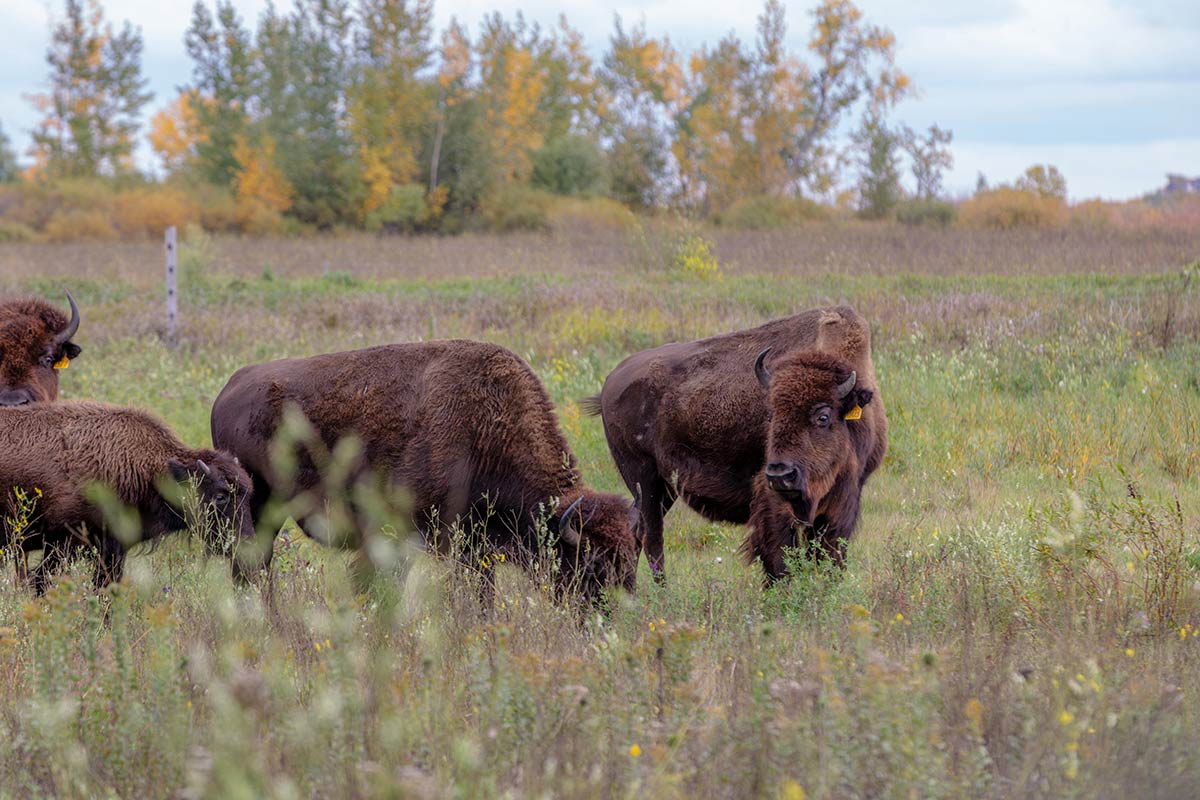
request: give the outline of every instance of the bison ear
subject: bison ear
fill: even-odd
[[[67,359],[74,359],[78,357],[82,351],[81,347],[71,342],[67,342],[63,347],[63,353]]]
[[[841,409],[843,418],[851,420],[858,419],[861,414],[861,409],[869,404],[873,398],[873,390],[859,388],[852,391],[842,400]]]
[[[182,462],[173,458],[168,460],[167,465],[169,473],[174,480],[181,482],[189,479],[189,471],[186,465]]]

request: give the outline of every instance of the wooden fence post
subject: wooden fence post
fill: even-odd
[[[166,264],[166,317],[168,342],[173,346],[177,343],[178,327],[177,256],[177,236],[175,226],[170,226],[166,229],[165,236]]]

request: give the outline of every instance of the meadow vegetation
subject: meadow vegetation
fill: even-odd
[[[872,323],[877,371],[890,420],[890,452],[864,491],[863,518],[842,574],[795,554],[795,580],[763,592],[760,573],[735,554],[744,530],[706,522],[682,507],[667,516],[669,584],[657,588],[642,567],[637,596],[613,596],[610,615],[581,624],[523,571],[503,566],[495,614],[484,617],[465,576],[415,549],[360,594],[349,579],[348,558],[287,531],[278,539],[271,595],[233,585],[227,565],[183,537],[131,558],[125,581],[98,598],[78,565],[39,600],[0,571],[0,797],[955,797],[1189,797],[1200,782],[1200,310],[1194,236],[1103,228],[993,230],[853,224],[767,230],[663,229],[644,221],[620,228],[569,227],[554,234],[413,239],[367,237],[254,240],[212,238],[192,230],[181,253],[182,330],[176,349],[162,342],[161,250],[147,243],[0,246],[0,289],[57,298],[68,285],[83,307],[82,355],[62,377],[63,398],[96,398],[154,409],[192,445],[208,444],[208,408],[233,370],[249,362],[422,338],[465,336],[501,343],[528,359],[548,387],[586,480],[600,490],[622,491],[598,420],[581,415],[577,400],[598,390],[608,370],[633,350],[743,327],[820,304],[850,302]]]

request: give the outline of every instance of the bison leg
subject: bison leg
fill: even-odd
[[[50,574],[58,570],[74,549],[70,539],[60,539],[52,542],[48,540],[44,545],[42,558],[29,577],[36,596],[42,596],[48,587]]]
[[[102,589],[109,584],[119,582],[122,576],[126,557],[125,551],[121,544],[114,538],[104,534],[96,545],[95,560],[93,571],[93,582],[96,589]]]
[[[665,584],[665,560],[663,531],[665,514],[669,511],[675,500],[675,494],[659,476],[655,475],[647,481],[635,485],[634,492],[638,494],[637,486],[641,486],[639,507],[640,523],[639,540],[643,548],[655,582],[660,585]]]

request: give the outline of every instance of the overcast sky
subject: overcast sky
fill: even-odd
[[[980,171],[993,183],[1011,180],[1031,163],[1050,162],[1062,169],[1073,198],[1105,197],[1123,200],[1163,185],[1167,171],[1200,175],[1200,0],[857,0],[868,20],[890,28],[898,38],[898,65],[912,76],[920,96],[902,103],[895,116],[915,128],[935,123],[953,130],[956,165],[946,184],[951,191],[969,191]],[[508,15],[521,8],[528,18],[550,25],[562,10],[597,54],[605,48],[615,12],[631,23],[644,19],[652,35],[666,34],[684,52],[735,30],[744,41],[752,41],[759,4],[718,0],[664,0],[603,6],[571,0],[442,0],[436,10],[439,30],[453,15],[468,24],[473,35],[483,14],[496,10]],[[27,149],[35,115],[23,94],[46,88],[45,53],[52,15],[61,14],[62,0],[0,0],[0,123],[21,152]],[[146,45],[144,69],[156,94],[152,110],[164,104],[191,75],[182,40],[190,16],[191,0],[102,0],[109,20],[129,20],[142,28]],[[808,35],[812,2],[788,3],[789,38],[794,52],[801,52]],[[235,0],[252,26],[267,0]],[[285,9],[290,0],[276,0]]]

